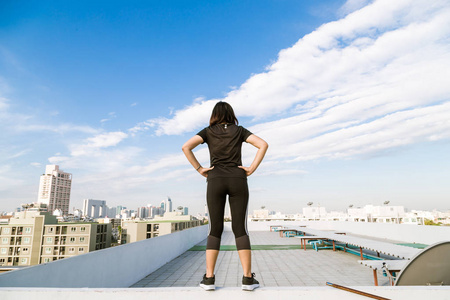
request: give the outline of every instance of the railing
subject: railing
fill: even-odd
[[[16,271],[0,274],[0,287],[61,287],[70,288],[89,287],[93,288],[102,287],[128,287],[183,253],[207,237],[208,226],[204,225],[162,236],[120,246],[99,250],[92,252],[22,269]]]
[[[450,226],[430,226],[414,225],[396,224],[382,223],[360,222],[330,221],[263,221],[259,222],[248,222],[248,231],[269,231],[270,225],[281,225],[285,226],[298,225],[305,225],[311,228],[321,230],[330,230],[343,231],[349,233],[374,237],[379,238],[410,242],[411,243],[421,243],[430,245],[437,242],[447,240],[450,235]],[[230,223],[225,223],[225,230],[230,230],[226,225],[230,226]]]

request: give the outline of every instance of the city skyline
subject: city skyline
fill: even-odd
[[[22,204],[37,201],[40,177],[46,164],[55,164],[73,176],[70,207],[81,207],[83,199],[104,199],[112,206],[138,207],[144,203],[159,203],[169,195],[189,208],[193,215],[204,210],[206,184],[182,155],[181,144],[207,125],[212,106],[220,99],[232,104],[242,125],[269,142],[269,151],[260,168],[250,179],[250,211],[262,206],[277,207],[286,212],[296,212],[311,201],[331,209],[370,204],[380,205],[385,201],[411,209],[448,210],[450,167],[450,108],[448,78],[450,59],[450,9],[447,1],[436,1],[432,7],[425,1],[316,1],[312,3],[265,1],[258,5],[236,1],[205,5],[196,1],[186,3],[132,2],[126,5],[113,2],[104,7],[94,5],[87,11],[88,2],[24,4],[6,3],[0,11],[0,127],[4,135],[1,140],[0,210],[11,211]],[[196,153],[203,166],[208,164],[207,147],[202,146]],[[249,165],[254,153],[252,149],[244,147],[243,163]]]

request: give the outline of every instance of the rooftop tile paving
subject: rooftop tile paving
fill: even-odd
[[[249,233],[252,246],[252,271],[256,273],[256,277],[262,287],[319,286],[326,286],[326,281],[347,286],[373,286],[373,275],[372,270],[358,263],[358,256],[340,251],[322,250],[317,252],[312,249],[300,249],[300,241],[295,238],[281,238],[277,232],[267,232],[255,231]],[[149,287],[196,287],[205,272],[205,240],[131,286],[132,288]],[[242,270],[235,246],[234,235],[229,231],[223,231],[221,248],[216,265],[216,287],[241,287]],[[378,270],[378,284],[388,286],[388,279]]]

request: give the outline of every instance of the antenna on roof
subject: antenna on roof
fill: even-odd
[[[445,241],[443,242],[439,242],[432,245],[420,252],[410,260],[398,276],[395,283],[396,286],[415,285],[429,286],[432,285],[450,285],[450,241]]]

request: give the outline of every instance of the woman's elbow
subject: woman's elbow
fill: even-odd
[[[187,144],[184,144],[182,147],[182,151],[185,153],[190,150],[191,150]]]

